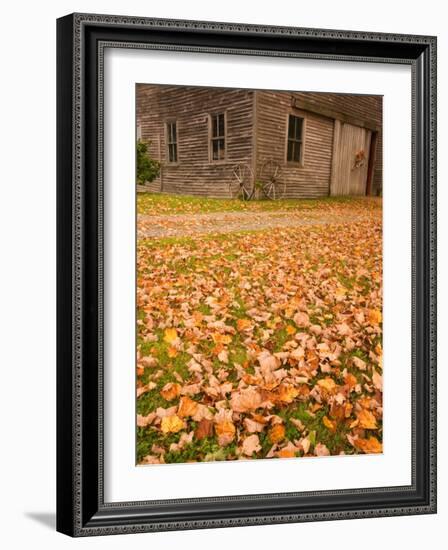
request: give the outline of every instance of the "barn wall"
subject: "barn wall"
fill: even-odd
[[[149,144],[149,153],[154,159],[161,160],[161,155],[159,151],[159,142],[158,138],[162,133],[163,127],[156,105],[158,105],[160,93],[160,87],[136,84],[136,123],[141,132],[141,139]],[[150,191],[160,191],[160,177],[149,184]]]
[[[227,197],[229,193],[229,182],[234,179],[233,166],[241,161],[252,164],[253,90],[220,89],[191,87],[182,87],[139,84],[137,88],[137,123],[141,128],[143,141],[151,141],[150,152],[153,157],[163,162],[162,176],[150,184],[150,190],[196,195],[205,195],[213,197]],[[226,111],[226,161],[214,162],[209,161],[209,114]],[[167,162],[165,135],[165,121],[177,120],[178,144],[178,163],[174,165]]]
[[[383,100],[382,96],[370,95],[359,95],[328,93],[306,92],[295,92],[291,95],[298,99],[301,104],[307,104],[312,108],[323,108],[340,113],[358,121],[359,125],[365,125],[369,127],[375,126],[378,130],[378,136],[372,185],[372,194],[376,194],[377,190],[382,190],[382,154],[383,150],[382,129],[382,108]]]
[[[286,181],[286,197],[315,197],[328,195],[331,175],[332,144],[334,120],[331,115],[345,117],[362,126],[379,129],[372,185],[372,195],[382,188],[382,97],[357,95],[303,92],[257,91],[257,160],[259,164],[267,157],[273,158],[283,165],[281,177]],[[299,116],[304,116],[306,121],[303,166],[291,165],[286,162],[287,113],[295,113]],[[293,108],[291,103],[295,100],[298,108]]]
[[[285,198],[299,197],[310,198],[326,196],[329,194],[333,140],[333,129],[334,123],[331,118],[320,116],[313,113],[295,109],[291,109],[291,92],[263,91],[257,91],[257,162],[260,166],[265,160],[271,158],[281,165],[281,179],[286,182]],[[289,112],[305,118],[304,162],[302,166],[286,162],[286,142],[288,118]]]

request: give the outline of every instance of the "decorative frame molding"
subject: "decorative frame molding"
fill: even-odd
[[[87,14],[72,14],[58,20],[58,106],[58,167],[58,361],[57,530],[72,536],[85,536],[181,529],[189,529],[433,513],[436,509],[436,37],[423,36],[145,18]],[[105,503],[103,485],[102,409],[103,405],[103,205],[103,57],[105,47],[162,50],[407,64],[412,66],[412,286],[413,338],[412,361],[412,485],[383,488],[137,502]]]

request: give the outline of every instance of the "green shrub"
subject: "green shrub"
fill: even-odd
[[[137,183],[141,185],[151,182],[159,175],[161,166],[160,162],[154,159],[149,155],[148,150],[150,143],[146,143],[138,139],[136,148],[137,152]]]

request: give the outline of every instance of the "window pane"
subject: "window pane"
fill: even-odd
[[[300,140],[302,139],[303,119],[299,117],[293,115],[289,115],[288,132],[288,139]]]
[[[212,125],[212,137],[214,138],[219,137],[223,137],[225,134],[225,119],[224,114],[217,114],[219,115],[214,115],[211,117]]]
[[[295,128],[295,139],[300,140],[302,139],[302,131],[303,119],[301,118],[295,117],[296,121]]]
[[[300,161],[301,147],[301,143],[299,142],[295,142],[294,145],[294,161],[298,162]]]
[[[169,158],[169,162],[177,162],[177,145],[175,144],[169,144],[168,147]]]
[[[167,126],[167,135],[168,143],[176,143],[177,141],[176,123],[168,123]]]
[[[294,138],[294,118],[296,118],[292,115],[289,115],[289,119],[288,136],[290,139]]]
[[[301,158],[302,139],[303,139],[302,132],[303,134],[303,118],[294,116],[295,115],[289,115],[288,122],[288,133],[287,156],[287,161],[300,162]]]
[[[223,113],[211,116],[211,160],[225,160],[225,141],[224,137],[225,133],[225,117]]]
[[[166,124],[167,146],[167,152],[168,162],[177,162],[177,122],[170,122]]]
[[[293,142],[288,140],[287,159],[287,161],[292,161],[293,159]]]
[[[225,135],[224,122],[224,114],[220,114],[219,116],[218,114],[219,124],[219,129],[218,127],[219,132],[219,136],[223,136]]]

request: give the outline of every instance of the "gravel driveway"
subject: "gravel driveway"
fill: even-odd
[[[379,216],[370,212],[338,215],[331,214],[326,210],[315,209],[308,211],[291,211],[243,212],[225,212],[198,214],[185,214],[156,216],[150,215],[138,215],[138,238],[157,237],[186,236],[196,234],[223,233],[303,226],[308,225],[325,225],[357,222]]]

